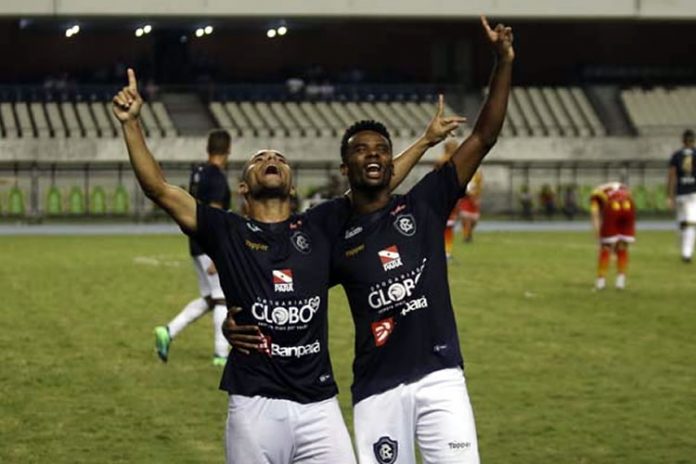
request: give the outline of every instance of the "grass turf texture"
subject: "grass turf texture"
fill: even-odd
[[[627,291],[592,292],[596,247],[587,233],[480,233],[472,246],[456,245],[450,276],[467,373],[469,391],[476,414],[482,460],[488,463],[691,463],[696,457],[696,399],[695,286],[696,265],[683,265],[678,259],[674,233],[644,232],[632,252]],[[169,364],[163,365],[154,354],[152,328],[171,319],[197,291],[183,236],[139,237],[2,237],[0,246],[0,463],[148,462],[222,463],[226,395],[216,389],[220,371],[212,366],[212,330],[209,316],[187,329],[172,344]],[[349,391],[353,333],[342,289],[331,293],[331,349],[344,415],[350,425]]]

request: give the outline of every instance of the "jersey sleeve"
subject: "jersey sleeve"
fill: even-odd
[[[232,213],[226,212],[218,208],[215,208],[198,201],[196,208],[197,229],[195,232],[185,231],[188,235],[196,241],[208,255],[212,257],[216,255],[223,237],[227,236],[228,220]]]
[[[678,151],[671,156],[669,163],[669,167],[673,167],[677,168],[678,166]]]
[[[446,222],[452,210],[455,206],[460,197],[464,195],[466,191],[466,187],[460,187],[457,175],[456,168],[451,162],[447,162],[441,168],[434,170],[423,177],[411,190],[407,195],[411,197],[413,201],[425,203],[432,209],[443,222]]]

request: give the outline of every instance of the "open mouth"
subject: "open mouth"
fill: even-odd
[[[265,170],[264,173],[264,175],[280,175],[280,172],[277,166],[275,165],[268,165]]]
[[[382,169],[381,165],[377,163],[370,163],[366,165],[365,170],[366,173],[368,178],[377,178],[381,175]]]

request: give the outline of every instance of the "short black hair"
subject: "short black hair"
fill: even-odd
[[[340,151],[342,160],[345,160],[347,153],[349,139],[359,132],[368,131],[372,131],[378,133],[387,139],[390,148],[392,148],[392,142],[388,129],[381,123],[374,120],[361,120],[350,126],[344,133],[341,142]]]
[[[688,138],[694,138],[695,136],[695,135],[694,131],[690,129],[686,129],[683,133],[682,135],[682,139],[684,140]]]
[[[207,153],[210,155],[219,155],[228,154],[230,150],[231,142],[231,137],[228,131],[221,129],[211,131],[208,135],[207,148]]]

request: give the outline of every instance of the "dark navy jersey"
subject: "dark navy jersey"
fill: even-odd
[[[676,195],[682,195],[696,193],[696,173],[695,158],[696,154],[693,148],[683,148],[672,155],[670,162],[670,167],[674,167],[676,170]]]
[[[450,299],[444,243],[444,232],[448,216],[463,192],[458,183],[455,167],[450,162],[440,169],[429,173],[405,195],[393,196],[386,207],[373,213],[351,218],[333,250],[333,278],[343,285],[349,301],[356,331],[353,394],[354,404],[364,398],[420,378],[436,370],[463,365],[454,315]]]
[[[189,181],[189,191],[192,196],[201,202],[208,205],[214,202],[221,204],[224,210],[229,210],[231,202],[231,194],[226,177],[222,170],[218,167],[214,165],[206,163],[195,166],[191,173]],[[193,239],[189,239],[189,249],[191,256],[198,256],[204,254],[203,250]]]
[[[337,199],[320,205],[301,215],[294,215],[282,223],[266,224],[244,218],[234,213],[209,207],[199,202],[197,206],[197,233],[192,235],[215,263],[228,306],[240,306],[242,310],[235,318],[238,325],[257,324],[265,338],[265,351],[243,354],[234,349],[231,353],[219,387],[232,394],[294,400],[303,404],[333,397],[337,392],[330,361],[327,342],[328,328],[327,314],[330,262],[330,245],[342,228],[348,213],[347,200]]]

